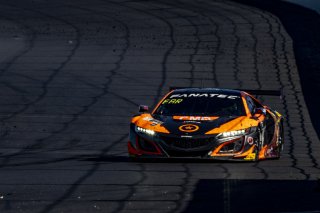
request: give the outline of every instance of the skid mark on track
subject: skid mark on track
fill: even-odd
[[[74,46],[70,52],[70,53],[63,62],[61,62],[60,66],[57,67],[47,79],[47,80],[42,83],[42,91],[40,95],[34,100],[26,104],[25,104],[23,108],[11,114],[6,117],[1,119],[1,121],[5,121],[10,119],[24,112],[32,106],[44,99],[48,92],[48,86],[55,78],[66,65],[70,62],[76,51],[79,48],[80,44],[80,37],[81,37],[80,33],[80,29],[71,23],[63,19],[43,13],[39,11],[33,9],[27,8],[18,7],[13,5],[7,4],[10,6],[12,6],[20,10],[26,10],[36,14],[39,14],[44,17],[58,21],[64,23],[74,29],[74,30],[76,34],[75,41],[76,41]]]
[[[166,83],[167,77],[167,70],[168,72],[167,63],[168,59],[170,55],[174,49],[176,45],[176,43],[174,39],[174,28],[170,22],[164,18],[151,12],[139,9],[139,8],[132,7],[125,4],[123,3],[129,3],[127,2],[120,2],[122,3],[114,2],[108,2],[114,4],[115,4],[119,6],[125,7],[136,11],[140,13],[145,14],[149,16],[154,17],[157,19],[161,20],[163,22],[168,26],[169,30],[169,36],[171,43],[170,47],[168,48],[163,57],[162,63],[162,74],[161,81],[158,87],[156,95],[153,102],[153,105],[157,105],[156,104],[159,100],[162,93],[163,88],[165,83]]]
[[[67,130],[70,126],[73,123],[78,120],[79,117],[88,111],[90,107],[97,103],[99,99],[109,93],[109,87],[113,80],[114,75],[116,75],[117,71],[120,69],[121,65],[120,65],[124,59],[124,56],[126,52],[130,45],[129,36],[130,38],[129,30],[127,26],[122,22],[118,21],[119,23],[123,25],[126,33],[126,36],[124,37],[126,41],[126,45],[123,50],[118,60],[115,64],[117,64],[115,68],[111,70],[111,74],[107,77],[107,81],[104,85],[103,83],[103,88],[101,93],[92,98],[91,97],[92,101],[88,104],[82,107],[83,108],[81,111],[71,115],[72,119],[67,122],[63,123],[62,127],[59,129],[55,131],[51,132],[51,134],[43,138],[37,139],[35,143],[27,147],[27,149],[35,149],[40,146],[47,140],[58,134],[60,134]],[[9,159],[15,156],[20,155],[26,150],[21,150],[23,151],[6,156],[6,160],[2,163],[4,164],[9,161]],[[127,98],[125,100],[128,102]],[[85,10],[89,11],[88,9]],[[77,47],[79,46],[78,44]]]
[[[21,57],[23,56],[30,51],[31,51],[34,46],[34,44],[36,40],[36,35],[35,30],[30,27],[26,25],[22,22],[14,19],[13,18],[4,16],[4,13],[1,14],[1,15],[5,20],[12,21],[12,22],[17,24],[27,31],[26,36],[27,34],[28,38],[26,41],[26,44],[24,48],[21,51],[16,53],[11,59],[7,60],[7,62],[4,62],[5,66],[0,69],[0,80],[4,73],[8,71],[13,64]],[[4,82],[0,82],[1,83],[6,83]],[[0,8],[3,9],[5,8]]]
[[[185,11],[193,12],[189,15],[191,16],[192,13],[195,13],[195,17],[184,17],[180,15],[178,16],[185,19],[194,27],[195,31],[195,33],[193,34],[195,38],[196,44],[194,48],[194,53],[190,54],[188,63],[189,63],[191,67],[190,72],[190,77],[191,77],[190,81],[190,86],[192,87],[196,86],[194,85],[195,72],[197,64],[194,63],[194,57],[198,54],[200,47],[199,47],[201,43],[205,43],[207,42],[202,40],[200,36],[199,31],[199,27],[201,27],[201,25],[209,26],[213,26],[215,31],[211,31],[212,35],[217,39],[217,47],[213,48],[212,49],[212,68],[213,80],[213,84],[206,85],[202,82],[207,79],[206,78],[206,74],[207,72],[202,71],[203,73],[201,75],[200,81],[200,85],[195,85],[197,86],[204,87],[218,87],[219,84],[215,70],[215,63],[218,51],[220,50],[221,40],[218,34],[219,27],[212,18],[200,11],[196,10],[196,8],[194,7],[189,7],[189,5],[184,2],[177,1],[177,2],[160,1],[162,3],[169,6],[169,5],[173,8],[183,9]],[[205,19],[207,20],[208,24],[198,24],[191,20],[195,18],[200,19],[200,18]],[[209,43],[208,45],[208,50],[209,48]]]
[[[190,5],[185,2],[178,1],[178,4],[175,4],[176,7],[185,8],[183,9],[189,10],[194,12],[200,16],[206,18],[214,28],[214,31],[212,32],[213,36],[217,39],[217,46],[215,50],[213,50],[212,55],[212,65],[213,85],[208,85],[208,87],[219,87],[220,84],[218,80],[218,76],[216,70],[217,55],[222,51],[221,48],[221,37],[219,36],[219,32],[220,28],[218,23],[209,15],[205,12],[202,11],[207,10],[208,12],[208,9],[200,8],[203,10],[199,10],[199,8],[194,6],[195,5]],[[201,78],[204,79],[204,76]],[[207,85],[203,85],[204,87]]]
[[[85,174],[80,177],[72,184],[70,188],[68,188],[66,192],[60,197],[51,204],[47,206],[42,210],[39,212],[43,213],[47,213],[53,211],[55,207],[72,195],[82,183],[83,183],[95,173],[99,168],[101,164],[101,162],[97,162],[92,165],[92,166]],[[128,135],[124,135],[119,139],[113,142],[103,149],[100,154],[99,157],[103,157],[113,146],[121,142],[126,139]]]
[[[233,76],[234,82],[238,85],[233,87],[237,88],[242,88],[243,83],[241,79],[240,81],[239,75],[240,71],[239,66],[239,58],[240,50],[239,50],[241,39],[239,35],[239,30],[237,25],[232,18],[231,18],[227,15],[223,14],[222,10],[213,9],[210,7],[197,6],[194,4],[192,5],[196,8],[200,8],[200,10],[205,11],[205,12],[209,17],[212,13],[213,14],[220,17],[230,23],[232,27],[231,28],[231,34],[234,38],[235,41],[233,46],[231,56],[232,54],[233,67],[232,65],[233,71]],[[221,44],[222,40],[223,39],[220,39],[220,46],[222,50]],[[221,84],[218,85],[223,87],[223,83],[217,82]],[[217,59],[215,62],[218,63]],[[199,4],[201,5],[200,1]]]

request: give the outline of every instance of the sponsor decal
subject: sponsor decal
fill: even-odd
[[[251,153],[247,155],[244,159],[245,160],[254,160],[256,157],[256,153]]]
[[[151,117],[147,117],[143,118],[144,121],[148,121],[152,123],[151,126],[154,126],[160,124],[160,125],[164,123],[163,122],[155,119]]]
[[[240,98],[240,96],[236,96],[223,94],[204,93],[191,93],[189,94],[173,94],[170,96],[170,100],[172,98],[186,98],[197,97],[202,98],[200,97],[215,98],[222,98],[233,99]]]
[[[275,111],[276,115],[279,117],[283,116],[277,111]]]
[[[179,128],[180,131],[187,132],[194,132],[198,130],[199,128],[200,127],[194,124],[183,124],[185,125],[181,125]]]
[[[247,136],[247,142],[249,145],[253,145],[254,144],[254,140],[253,137],[249,136],[248,138]]]
[[[171,99],[166,99],[161,103],[164,104],[178,104],[182,102],[184,100],[182,99],[178,99],[172,98],[174,99],[169,98]]]
[[[209,121],[214,120],[219,118],[220,117],[208,116],[173,116],[173,119],[177,120],[190,121]]]

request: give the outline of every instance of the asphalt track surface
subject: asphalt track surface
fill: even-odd
[[[21,0],[0,0],[0,212],[201,212],[320,212],[320,188],[317,180],[320,176],[320,142],[312,125],[302,92],[291,39],[277,17],[265,11],[230,1],[169,1],[71,0],[67,1]],[[285,149],[281,159],[256,163],[238,163],[185,160],[133,162],[128,159],[126,147],[130,117],[136,113],[139,104],[154,105],[170,86],[199,86],[256,89],[283,89],[284,95],[282,99],[275,97],[260,97],[264,102],[277,109],[285,116]]]

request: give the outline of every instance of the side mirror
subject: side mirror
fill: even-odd
[[[266,115],[266,109],[264,108],[255,108],[254,113],[255,114],[261,114]]]
[[[139,108],[139,112],[148,112],[149,111],[149,107],[146,105],[140,105]]]

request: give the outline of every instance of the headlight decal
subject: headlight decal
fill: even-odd
[[[226,132],[223,132],[221,136],[224,137],[231,137],[244,135],[246,132],[244,129],[242,130],[238,130]]]
[[[255,132],[256,131],[256,127],[250,127],[250,128],[238,130],[231,131],[225,132],[220,133],[218,136],[219,139],[235,137],[251,134]]]
[[[143,128],[138,126],[136,126],[136,131],[142,133],[152,136],[155,135],[155,131],[148,129]]]

